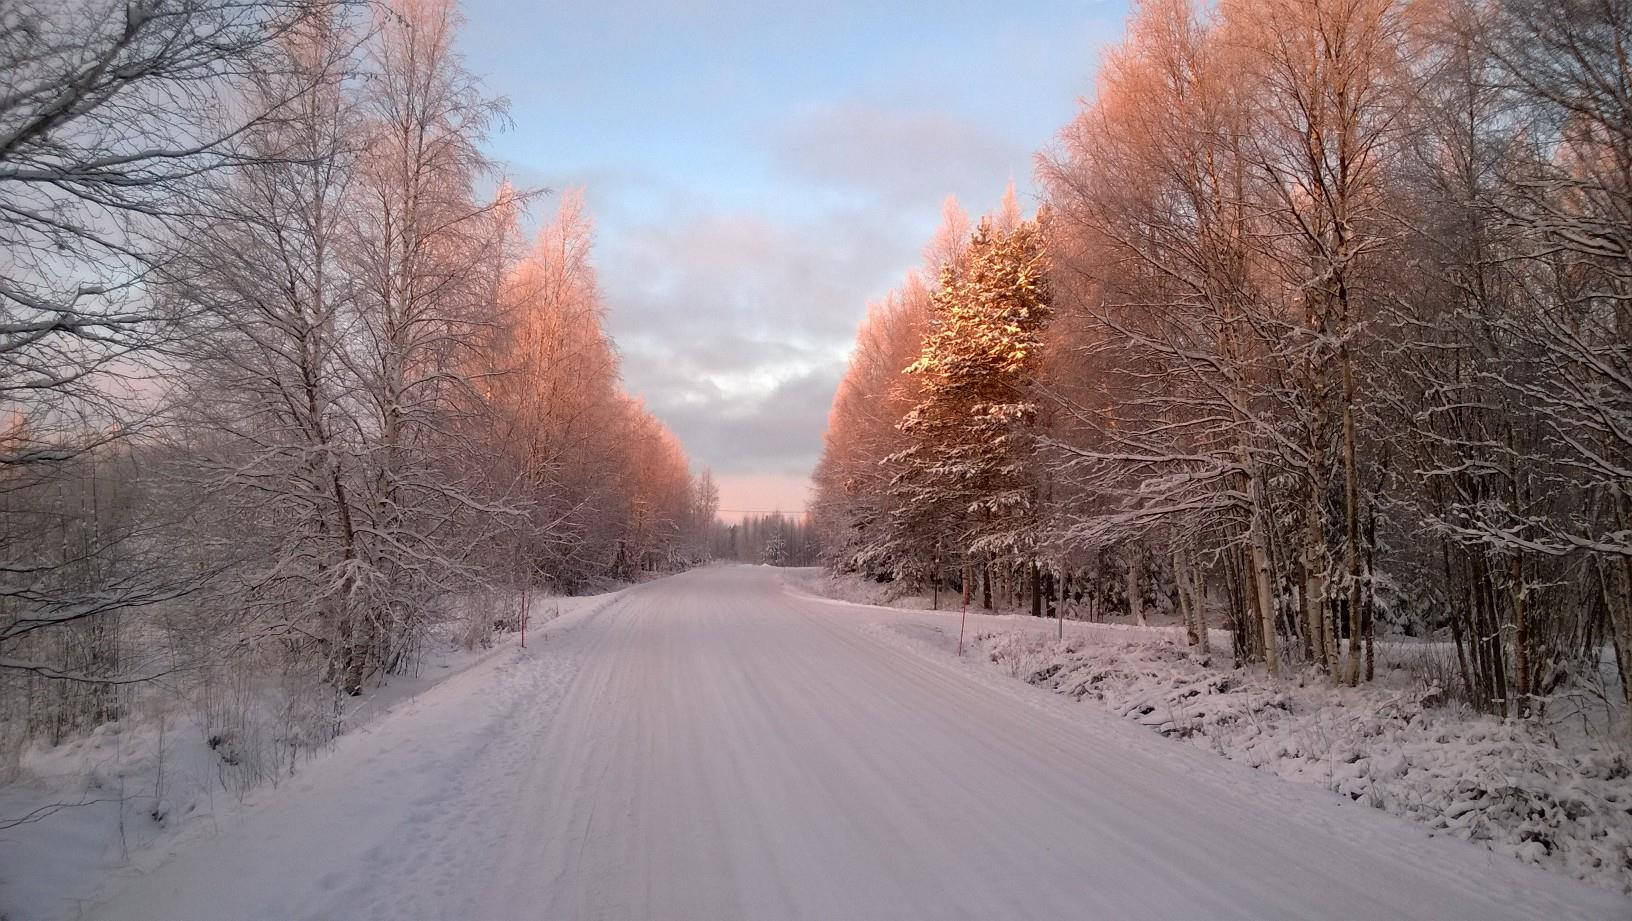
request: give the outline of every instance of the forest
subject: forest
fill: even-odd
[[[807,516],[773,512],[745,513],[739,521],[729,522],[722,520],[714,522],[709,540],[707,559],[744,562],[780,566],[812,566],[820,563],[820,549]]]
[[[181,4],[155,1],[124,4],[10,3],[0,9],[0,351],[0,779],[14,774],[26,743],[56,744],[126,714],[142,693],[183,700],[214,726],[254,719],[265,700],[286,762],[344,729],[342,699],[414,670],[432,633],[479,645],[524,614],[530,591],[571,594],[690,564],[705,556],[719,496],[662,423],[623,390],[592,258],[593,223],[576,189],[550,195],[554,214],[530,240],[520,229],[546,193],[514,187],[482,148],[506,112],[453,50],[461,15],[449,0],[202,0]]]
[[[1632,0],[1111,0],[1107,3],[526,4],[508,0],[0,0],[0,920],[619,918],[1628,919],[1632,890]]]
[[[1538,716],[1563,686],[1581,682],[1632,710],[1632,211],[1632,103],[1624,60],[1629,8],[1612,2],[1301,0],[1143,0],[1097,70],[1094,93],[1036,161],[1042,202],[1027,218],[1013,197],[973,226],[953,201],[921,267],[870,309],[833,405],[816,482],[813,521],[829,564],[911,592],[961,594],[964,604],[1086,619],[1174,614],[1204,652],[1210,626],[1229,628],[1235,655],[1275,673],[1313,669],[1346,686],[1373,680],[1378,639],[1435,637],[1454,649],[1442,690],[1489,714]]]

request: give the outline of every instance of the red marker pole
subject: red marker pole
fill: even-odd
[[[961,657],[963,653],[963,647],[965,626],[967,618],[967,604],[964,603],[960,620],[960,631],[958,643],[958,656]]]
[[[529,610],[527,586],[524,585],[522,592],[520,619],[520,645],[522,649],[526,649],[526,628]]]
[[[966,564],[964,568],[962,583],[962,608],[960,618],[960,630],[957,656],[962,657],[965,630],[970,592],[970,575],[969,568]]]

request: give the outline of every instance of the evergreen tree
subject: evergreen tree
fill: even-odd
[[[764,552],[764,562],[777,566],[784,566],[788,561],[788,551],[787,542],[782,532],[778,531],[771,534],[765,545]]]
[[[907,447],[885,459],[894,472],[890,488],[897,510],[891,523],[893,554],[908,563],[906,575],[936,575],[949,559],[972,554],[1028,557],[1034,552],[1040,505],[1039,483],[1030,465],[1037,409],[1029,388],[1038,364],[1043,332],[1052,312],[1044,247],[1045,215],[1003,229],[983,220],[959,264],[945,266],[932,300],[930,324],[919,358],[905,371],[920,378],[922,397],[899,424]]]

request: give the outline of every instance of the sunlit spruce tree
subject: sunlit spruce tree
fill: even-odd
[[[923,396],[899,424],[907,446],[885,459],[893,474],[890,490],[898,502],[892,524],[899,559],[907,561],[908,575],[940,576],[948,569],[990,556],[1029,559],[1037,546],[1040,487],[1031,458],[1037,408],[1030,391],[1051,309],[1044,244],[1045,214],[1034,220],[1014,220],[1006,227],[982,221],[961,261],[943,268],[938,289],[933,294],[929,329],[919,357],[905,372],[918,377]]]

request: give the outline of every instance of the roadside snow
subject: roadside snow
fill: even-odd
[[[1542,727],[1427,706],[1424,699],[1432,694],[1388,687],[1334,688],[1316,676],[1307,682],[1275,681],[1256,671],[1218,668],[1164,637],[1136,640],[1070,637],[1062,642],[1011,631],[977,633],[970,650],[1020,679],[1078,699],[1093,699],[1123,718],[1291,780],[1316,785],[1383,810],[1423,821],[1435,833],[1483,843],[1493,851],[1632,894],[1632,759],[1624,745],[1581,737],[1562,744]]]
[[[1178,628],[1066,622],[1064,640],[1056,639],[1057,623],[1023,615],[992,615],[970,611],[964,654],[1013,677],[1077,700],[1092,700],[1116,715],[1152,730],[1287,779],[1315,786],[1425,824],[1430,833],[1476,842],[1497,853],[1632,895],[1632,751],[1625,741],[1484,716],[1453,706],[1437,706],[1438,691],[1415,676],[1381,670],[1377,682],[1362,688],[1335,687],[1316,673],[1273,681],[1260,671],[1228,667],[1227,656],[1201,657],[1187,649]],[[882,628],[921,649],[955,654],[958,612],[922,612],[922,599],[889,599],[884,586],[805,571],[792,574],[791,585],[851,604],[892,603]],[[1218,632],[1213,647],[1228,649],[1228,636]]]
[[[158,863],[183,840],[210,833],[258,797],[292,781],[331,752],[333,743],[313,747],[283,734],[289,728],[276,720],[276,687],[226,688],[238,716],[223,728],[216,703],[205,709],[156,695],[138,708],[139,716],[102,725],[88,735],[54,747],[34,746],[24,753],[20,778],[0,788],[0,921],[44,921],[77,917],[112,876]],[[363,732],[391,713],[410,707],[425,692],[477,666],[520,653],[516,634],[495,635],[489,646],[470,649],[445,641],[429,652],[417,675],[397,677],[360,698],[345,699],[340,719],[343,733]],[[528,646],[546,642],[550,630],[603,608],[618,596],[617,592],[593,596],[537,599],[532,605]]]

